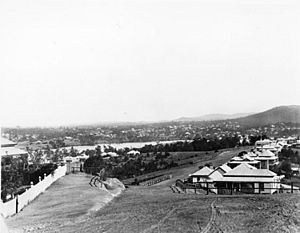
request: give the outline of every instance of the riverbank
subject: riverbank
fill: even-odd
[[[122,192],[123,188],[116,184],[113,192],[104,188],[91,187],[89,183],[91,176],[83,173],[67,175],[56,182],[54,184],[22,211],[13,217],[6,219],[7,224],[10,232],[55,232],[59,229],[60,232],[69,232],[65,229],[71,228],[71,232],[76,232],[76,228],[72,230],[72,226],[79,225],[87,220],[109,202],[111,201]],[[116,182],[112,179],[107,181],[111,183]]]

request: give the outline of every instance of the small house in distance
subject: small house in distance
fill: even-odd
[[[256,151],[256,153],[248,153],[249,157],[260,162],[260,164],[259,168],[266,169],[270,169],[270,167],[271,167],[278,164],[278,156],[277,156],[272,152],[268,150],[263,150],[262,152]]]
[[[273,172],[267,169],[258,169],[248,164],[244,163],[231,170],[226,173],[221,177],[214,180],[216,182],[217,192],[219,194],[230,194],[231,192],[240,193],[247,193],[251,194],[256,193],[262,193],[271,194],[277,191],[280,187],[280,181],[284,176],[278,176]]]
[[[1,166],[3,166],[3,170],[10,169],[10,167],[14,165],[15,166],[19,168],[23,168],[27,166],[28,164],[28,152],[15,147],[16,145],[17,144],[5,138],[3,138],[1,137],[0,155],[1,159],[2,157]]]

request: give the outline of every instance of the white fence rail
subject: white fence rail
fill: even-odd
[[[32,201],[40,194],[44,192],[51,184],[66,174],[67,169],[66,164],[65,166],[61,166],[56,169],[53,174],[54,175],[50,174],[38,183],[32,186],[22,194],[17,196],[13,199],[7,202],[0,204],[1,205],[0,212],[4,217],[8,217],[13,215],[20,211],[21,210]]]

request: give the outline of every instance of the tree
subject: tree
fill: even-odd
[[[286,160],[284,160],[281,164],[280,166],[280,170],[283,171],[286,177],[286,178],[290,178],[292,176],[291,163],[290,161]]]
[[[84,163],[83,167],[86,173],[89,173],[94,174],[98,172],[100,172],[101,169],[105,167],[105,164],[103,159],[101,155],[95,155],[97,156],[92,156],[87,159]]]

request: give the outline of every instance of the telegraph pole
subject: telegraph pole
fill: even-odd
[[[2,161],[1,152],[0,154],[0,206],[2,204],[2,200],[1,196],[2,192],[2,185],[1,187],[2,180],[2,176],[1,172],[2,174],[1,168],[2,170]],[[0,141],[2,136],[1,131],[1,126],[0,128]],[[1,140],[0,142],[0,149],[2,147]]]

